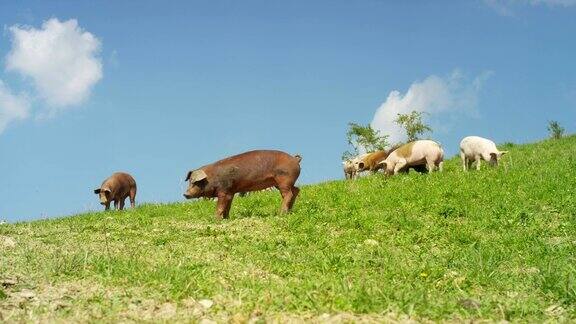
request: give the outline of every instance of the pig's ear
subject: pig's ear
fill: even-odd
[[[359,169],[364,169],[364,162],[359,162],[358,165]]]
[[[496,161],[498,157],[498,154],[493,152],[494,153],[490,153],[490,158],[491,156],[490,160],[492,161]]]
[[[203,180],[207,178],[207,176],[205,172],[202,170],[200,169],[193,172],[192,173],[191,178],[193,182],[198,182]]]
[[[192,183],[198,182],[202,180],[207,178],[207,176],[205,172],[201,169],[198,170],[192,171],[190,171],[187,175],[187,177],[185,181],[189,180],[189,178]]]
[[[507,151],[500,151],[499,153],[499,157],[500,156],[504,155],[510,152]]]
[[[101,191],[100,187],[99,189],[95,189],[94,192],[95,194],[99,194]]]
[[[188,181],[190,179],[192,172],[193,171],[188,171],[187,175],[185,179],[185,181]]]

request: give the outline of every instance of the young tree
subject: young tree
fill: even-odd
[[[555,121],[549,121],[547,129],[548,129],[550,136],[553,139],[559,139],[562,137],[563,137],[565,130],[562,126],[560,126],[559,122]]]
[[[397,118],[395,119],[395,123],[404,128],[408,137],[408,141],[414,141],[418,139],[418,137],[426,132],[432,132],[432,128],[424,123],[422,119],[424,112],[412,111],[411,113],[405,114],[397,114]]]
[[[358,155],[362,151],[367,152],[372,152],[380,150],[384,150],[388,143],[387,141],[388,135],[380,135],[379,131],[375,130],[369,125],[364,126],[354,123],[349,123],[349,128],[346,135],[348,143],[352,147],[352,151],[347,151],[343,153],[342,159],[345,160]]]

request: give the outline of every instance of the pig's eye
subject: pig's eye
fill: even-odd
[[[202,179],[202,180],[195,182],[194,184],[200,187],[200,188],[204,188],[208,182],[206,179]]]

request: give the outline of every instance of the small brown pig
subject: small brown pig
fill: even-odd
[[[185,181],[189,181],[189,187],[184,195],[187,199],[203,197],[218,197],[216,213],[216,219],[228,218],[234,194],[240,192],[256,191],[275,186],[281,192],[282,200],[281,212],[285,213],[291,209],[300,190],[294,185],[300,174],[300,166],[301,156],[293,156],[281,151],[269,150],[255,150],[226,158],[187,173]]]
[[[386,159],[390,152],[381,150],[366,154],[360,159],[356,161],[355,165],[360,172],[365,171],[370,171],[375,174],[379,169],[381,167],[380,162]]]
[[[113,174],[103,182],[99,189],[94,190],[94,193],[99,195],[100,203],[105,206],[105,210],[109,210],[111,201],[114,201],[114,205],[115,209],[123,210],[124,206],[124,201],[128,196],[130,199],[131,207],[135,208],[135,198],[137,189],[135,180],[131,175],[122,172],[118,172]]]

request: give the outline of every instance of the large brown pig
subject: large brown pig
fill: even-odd
[[[118,172],[113,174],[103,182],[99,189],[94,190],[94,193],[99,195],[100,203],[105,206],[105,210],[109,210],[111,201],[114,201],[114,208],[122,210],[124,207],[124,201],[128,196],[130,199],[131,207],[135,208],[135,198],[137,189],[135,180],[131,175],[122,172]]]
[[[188,172],[185,181],[189,181],[189,187],[184,195],[187,199],[203,197],[218,197],[216,213],[217,219],[228,218],[234,194],[240,192],[256,191],[271,187],[278,187],[283,199],[281,209],[283,213],[290,211],[299,192],[299,188],[295,187],[295,183],[300,173],[300,166],[301,156],[293,156],[281,151],[267,150],[256,150],[247,152],[227,158]]]

